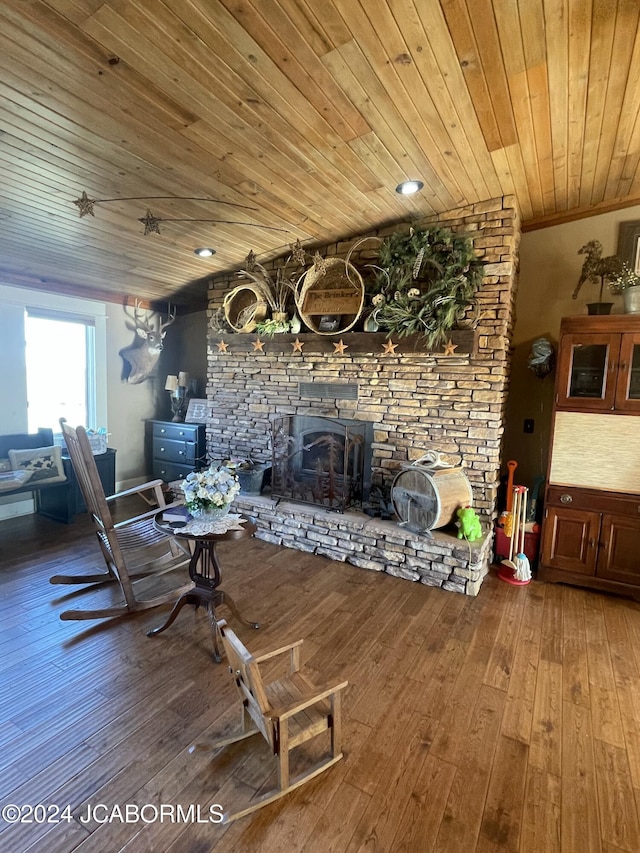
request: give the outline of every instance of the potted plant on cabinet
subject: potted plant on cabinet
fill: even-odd
[[[609,289],[614,294],[623,296],[624,308],[625,313],[640,313],[640,277],[631,268],[628,264],[623,262],[621,272],[609,281]]]

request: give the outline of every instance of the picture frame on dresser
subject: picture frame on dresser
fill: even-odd
[[[193,398],[189,400],[187,412],[185,418],[185,423],[195,423],[206,424],[208,413],[208,401],[204,399]]]

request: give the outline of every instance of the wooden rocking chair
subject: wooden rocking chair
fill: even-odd
[[[242,729],[238,734],[216,740],[212,743],[195,745],[191,750],[216,749],[261,733],[277,760],[277,787],[259,797],[233,814],[225,814],[223,823],[227,823],[247,815],[276,800],[315,777],[341,759],[341,691],[349,685],[347,680],[328,685],[316,686],[300,672],[300,640],[254,658],[231,629],[227,628],[224,620],[218,620],[217,627],[220,631],[229,666],[242,698]],[[331,741],[329,754],[298,775],[291,779],[289,757],[294,748],[329,729]],[[259,665],[288,652],[290,656],[290,676],[264,685]]]
[[[153,518],[166,504],[162,490],[162,480],[156,480],[106,497],[102,485],[85,429],[80,426],[74,429],[62,419],[60,423],[79,487],[93,521],[106,568],[89,574],[59,575],[50,578],[51,584],[117,584],[119,588],[115,595],[110,595],[109,606],[83,610],[76,609],[64,611],[59,617],[64,620],[86,620],[121,616],[131,612],[152,608],[175,600],[194,585],[187,573],[191,553],[175,539],[167,536],[154,527]],[[108,504],[116,498],[146,492],[153,493],[157,505],[154,509],[121,522],[114,523]]]

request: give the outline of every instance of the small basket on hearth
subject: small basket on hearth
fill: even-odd
[[[235,331],[241,333],[249,333],[255,330],[258,323],[266,318],[268,307],[264,293],[257,285],[250,283],[244,283],[235,287],[225,295],[223,303],[224,314],[228,325]]]
[[[361,315],[364,303],[365,290],[361,275],[353,265],[340,258],[328,258],[316,263],[305,273],[301,286],[296,296],[296,304],[300,318],[315,333],[321,335],[332,335],[344,333],[353,327]]]

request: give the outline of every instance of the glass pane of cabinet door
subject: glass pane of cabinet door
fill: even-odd
[[[573,409],[613,409],[615,390],[615,369],[620,340],[620,335],[598,334],[568,334],[563,337],[559,363],[560,379],[557,405],[562,406],[569,406]]]
[[[628,333],[622,335],[619,363],[616,396],[616,409],[632,412],[640,412],[640,333]]]

